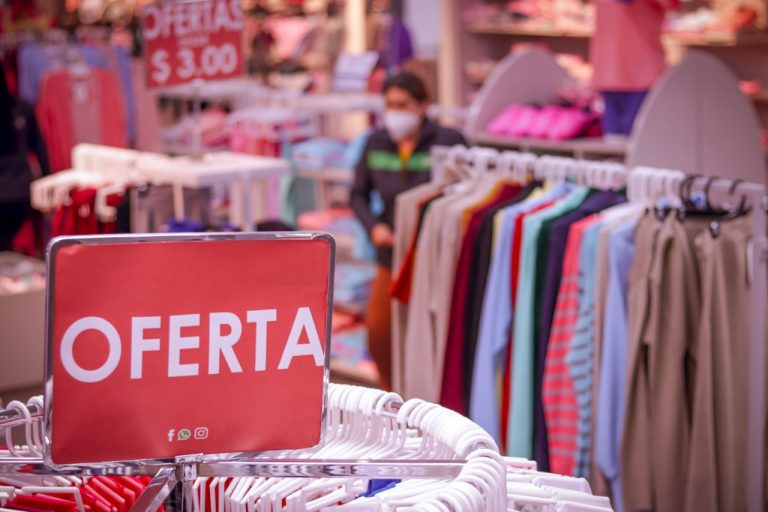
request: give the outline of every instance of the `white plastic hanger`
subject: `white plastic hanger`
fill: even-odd
[[[504,151],[497,156],[497,171],[500,175],[508,177],[522,184],[525,183],[526,179],[520,175],[519,171],[521,155],[519,152],[513,151]]]

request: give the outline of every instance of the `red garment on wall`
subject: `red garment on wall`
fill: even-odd
[[[46,75],[42,82],[40,98],[37,108],[37,115],[49,152],[51,167],[53,172],[71,168],[71,150],[77,143],[92,143],[124,148],[128,146],[124,107],[119,86],[112,72],[91,68],[85,75],[77,76],[65,70],[55,71]]]
[[[453,288],[449,321],[449,327],[446,345],[444,369],[440,400],[440,404],[464,415],[467,414],[463,397],[463,390],[465,386],[462,363],[463,335],[465,331],[464,325],[466,318],[463,312],[468,308],[470,270],[472,263],[472,251],[479,232],[483,216],[485,212],[514,198],[523,189],[518,185],[506,185],[491,201],[476,208],[472,213],[463,241],[456,269],[456,275]]]

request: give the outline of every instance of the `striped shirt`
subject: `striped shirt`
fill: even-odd
[[[579,272],[582,240],[586,229],[595,220],[590,217],[573,224],[569,231],[563,263],[563,271],[549,337],[545,366],[542,398],[546,422],[550,459],[550,469],[553,473],[571,475],[575,473],[579,426],[579,407],[572,377],[568,364],[568,359],[571,342],[574,336],[579,315]]]
[[[578,436],[579,411],[571,377],[566,360],[578,317],[579,309],[578,294],[580,249],[586,223],[581,221],[573,224],[568,234],[563,261],[563,274],[558,292],[547,347],[547,356],[544,368],[544,381],[542,389],[542,398],[546,421],[549,450],[550,470],[561,475],[573,475],[576,462],[574,455],[576,448],[574,438]]]
[[[579,416],[576,459],[576,466],[574,476],[587,477],[589,473],[591,448],[592,410],[593,348],[594,318],[594,297],[596,274],[597,247],[601,225],[598,214],[584,220],[591,221],[584,233],[581,243],[579,265],[579,313],[574,335],[567,358],[567,362],[574,385],[578,406]]]

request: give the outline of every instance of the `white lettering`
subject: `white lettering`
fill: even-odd
[[[169,317],[169,349],[168,372],[168,377],[197,376],[199,373],[199,365],[195,363],[182,364],[180,361],[181,351],[184,350],[199,348],[200,342],[199,336],[195,336],[181,337],[181,329],[184,327],[196,327],[200,325],[200,314],[190,314],[188,315],[173,315]]]
[[[188,19],[188,10],[185,5],[180,5],[175,9],[174,14],[174,32],[176,37],[182,37],[189,32],[187,23]]]
[[[73,323],[65,332],[61,342],[60,355],[64,369],[76,380],[86,383],[100,382],[110,376],[118,365],[121,355],[121,340],[117,331],[111,323],[101,317],[84,317]],[[100,332],[106,337],[109,347],[109,354],[102,366],[94,370],[87,370],[81,367],[74,359],[74,344],[78,336],[88,330],[96,330]]]
[[[144,331],[147,329],[159,329],[161,326],[161,319],[158,315],[151,317],[132,317],[131,348],[131,369],[130,371],[131,379],[141,379],[143,374],[143,353],[149,351],[160,351],[160,338],[144,338]]]
[[[228,29],[230,26],[230,21],[229,12],[226,2],[220,1],[215,3],[214,8],[214,16],[213,25],[211,28],[211,32],[217,32],[223,29]]]
[[[233,30],[242,30],[244,27],[244,19],[241,6],[241,0],[230,0],[230,8],[233,19],[230,28]]]
[[[235,348],[243,336],[243,321],[237,314],[230,312],[208,313],[207,340],[200,335],[201,314],[171,315],[165,319],[160,316],[130,317],[130,324],[130,355],[130,380],[139,380],[145,377],[144,360],[148,352],[167,352],[167,377],[199,376],[201,372],[199,358],[207,356],[208,364],[207,375],[216,375],[227,372],[235,374],[244,372]],[[104,318],[92,316],[78,319],[66,329],[58,350],[65,371],[76,380],[86,383],[93,383],[105,380],[114,373],[121,360],[123,347],[120,335],[115,326]],[[311,356],[316,366],[323,366],[325,361],[324,349],[310,307],[301,307],[297,309],[277,370],[289,369],[295,357]],[[277,320],[277,309],[246,310],[246,323],[255,325],[255,349],[254,372],[264,372],[268,370],[269,324]],[[108,356],[98,369],[86,370],[75,360],[74,347],[79,335],[88,330],[98,331],[107,341],[109,350]],[[166,364],[153,355],[147,372],[156,373],[157,364]],[[182,363],[183,351],[194,351],[194,355],[186,355],[187,361],[194,356],[198,362]],[[167,338],[159,334],[165,330],[167,324]],[[187,334],[184,329],[197,327]],[[157,334],[151,334],[151,330],[157,330]]]
[[[172,34],[173,12],[171,6],[166,5],[162,9],[162,36],[167,39]]]
[[[267,343],[267,324],[276,320],[277,309],[269,309],[267,310],[257,310],[247,311],[247,322],[256,324],[255,350],[256,354],[255,359],[255,371],[266,371]]]
[[[171,74],[171,69],[168,61],[169,55],[165,49],[160,49],[153,53],[150,60],[153,70],[151,71],[152,77],[158,84],[163,84],[167,81]]]
[[[323,350],[311,312],[308,307],[303,307],[298,309],[293,325],[278,367],[279,371],[289,368],[293,358],[301,356],[313,356],[316,366],[324,365],[324,357]],[[306,332],[309,343],[299,344],[302,331]]]
[[[162,17],[161,13],[155,5],[149,5],[145,7],[144,16],[144,37],[147,41],[156,39],[160,35],[161,27],[160,21]]]
[[[226,312],[211,313],[209,319],[209,363],[208,361],[209,374],[220,374],[220,359],[223,355],[231,373],[241,373],[242,369],[233,348],[236,343],[240,340],[242,332],[242,325],[239,318],[235,314]],[[230,330],[228,335],[221,335],[222,326],[229,326]]]
[[[144,34],[145,40],[150,41],[158,38],[183,37],[189,35],[216,33],[223,30],[238,31],[244,29],[244,17],[238,0],[218,0],[193,3],[185,3],[160,7],[156,5],[148,5],[144,11]]]
[[[206,6],[204,5],[190,4],[188,8],[188,24],[190,33],[198,33],[204,31],[204,27],[202,19],[202,13]]]

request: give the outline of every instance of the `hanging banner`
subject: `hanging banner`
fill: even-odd
[[[53,466],[125,461],[169,460],[180,455],[237,453],[314,447],[321,439],[327,378],[334,244],[331,236],[319,234],[269,235],[247,234],[239,235],[175,235],[59,238],[50,246],[48,266],[48,343],[46,378],[46,461]]]
[[[242,35],[244,20],[239,0],[201,0],[197,1],[167,1],[145,6],[142,11],[144,44],[148,86],[152,88],[172,86],[200,79],[207,81],[235,77],[243,73]]]

